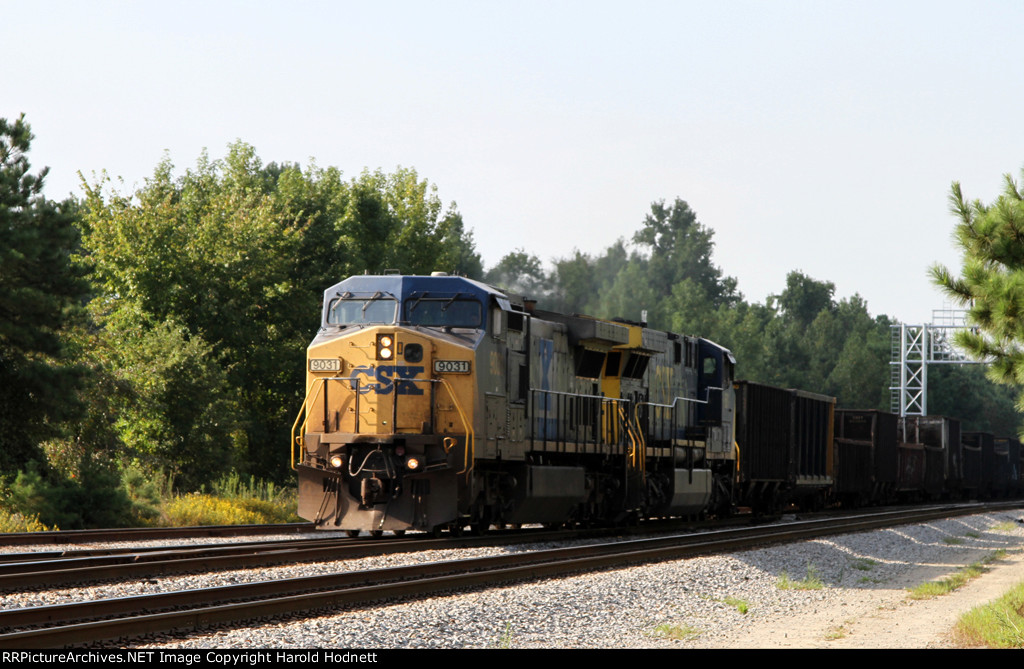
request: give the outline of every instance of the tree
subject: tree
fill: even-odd
[[[664,200],[652,203],[650,213],[644,218],[643,227],[634,235],[633,242],[649,253],[646,264],[647,282],[656,292],[657,302],[652,308],[649,318],[653,326],[668,327],[671,322],[670,300],[675,286],[684,282],[713,308],[723,305],[733,305],[740,299],[734,278],[723,276],[722,270],[712,263],[714,232],[697,221],[696,214],[685,201],[676,198],[672,205],[666,206]]]
[[[39,456],[38,442],[58,432],[59,422],[70,417],[77,407],[74,396],[80,371],[66,359],[62,333],[75,317],[74,310],[84,297],[88,287],[71,256],[78,243],[74,202],[55,204],[41,195],[46,169],[33,177],[27,156],[33,136],[23,116],[13,123],[0,118],[0,470],[7,475]]]
[[[98,288],[92,307],[104,329],[112,375],[132,385],[119,409],[121,438],[132,454],[148,454],[192,486],[217,473],[216,467],[196,467],[195,457],[208,457],[220,467],[240,459],[253,474],[285,477],[287,433],[301,400],[304,353],[318,326],[323,289],[350,275],[396,268],[406,273],[459,272],[480,277],[481,261],[454,205],[443,207],[434,186],[410,169],[367,171],[346,182],[338,169],[272,163],[265,166],[250,145],[237,141],[222,161],[201,155],[194,168],[175,178],[171,160],[165,157],[142,188],[126,194],[110,190],[108,180],[85,186],[83,245]]]
[[[543,269],[540,259],[534,255],[528,254],[520,248],[507,254],[493,267],[487,270],[483,277],[486,282],[515,294],[520,294],[528,298],[540,301],[548,296],[550,291],[549,278]]]
[[[955,339],[956,343],[978,359],[991,358],[989,377],[999,382],[1019,386],[1024,385],[1024,193],[1007,173],[1002,194],[990,205],[977,200],[969,203],[964,199],[959,183],[953,183],[949,200],[951,211],[958,219],[954,235],[963,252],[961,275],[957,277],[944,266],[936,264],[931,269],[933,279],[946,293],[968,309],[968,319],[975,329],[958,332]],[[1017,404],[1024,406],[1024,394]]]

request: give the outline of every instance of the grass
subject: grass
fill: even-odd
[[[784,590],[818,590],[824,587],[818,571],[812,564],[807,565],[807,573],[805,578],[800,580],[795,580],[790,577],[786,571],[783,571],[776,583],[777,588]]]
[[[1011,521],[1007,521],[991,526],[993,527],[988,528],[993,531],[1006,532],[1014,531],[1017,527],[1017,523]]]
[[[692,639],[700,635],[700,630],[688,625],[673,625],[665,623],[657,626],[653,631],[652,635],[659,638],[682,641]]]
[[[964,536],[971,538],[980,538],[980,533],[973,531],[969,531],[964,533]]]
[[[510,622],[506,622],[504,631],[500,636],[498,642],[498,648],[503,649],[507,649],[511,648],[513,635],[512,634],[512,626]]]
[[[830,628],[824,635],[825,640],[831,641],[841,639],[847,637],[847,630],[846,625],[852,623],[849,620],[844,622],[844,624]]]
[[[957,537],[952,536],[948,536],[943,538],[943,542],[949,545],[960,545],[964,543],[964,539]]]
[[[958,643],[967,646],[984,646],[992,648],[1024,648],[1024,583],[1020,583],[994,602],[974,608],[961,616],[954,629],[954,637]]]
[[[748,613],[749,609],[749,604],[744,600],[730,596],[723,599],[722,602],[729,606],[734,607],[739,613],[744,614]]]
[[[926,582],[909,589],[909,598],[914,599],[928,599],[944,595],[954,591],[970,581],[988,571],[987,564],[1001,558],[1006,554],[1005,550],[1000,549],[980,560],[958,570],[951,575],[937,581]]]
[[[878,563],[874,560],[867,558],[854,558],[849,563],[851,568],[861,571],[869,571],[875,567]]]

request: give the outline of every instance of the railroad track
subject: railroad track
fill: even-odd
[[[309,532],[315,530],[315,523],[303,523],[203,526],[152,528],[129,528],[5,533],[0,534],[0,545],[76,544],[119,541],[137,541],[155,539],[214,537],[252,536]]]
[[[593,531],[584,536],[578,532],[527,529],[507,531],[480,536],[436,539],[426,534],[381,539],[320,537],[308,539],[180,546],[120,547],[113,548],[0,554],[0,592],[22,592],[64,585],[94,584],[145,578],[291,564],[346,560],[389,554],[468,547],[521,543],[525,541],[551,541],[607,534],[609,530]]]
[[[846,533],[994,510],[1019,504],[984,505],[980,504],[931,507],[789,523],[780,525],[742,528],[520,553],[492,557],[419,564],[411,566],[261,582],[197,590],[0,611],[0,648],[56,647],[118,642],[158,634],[183,633],[286,615],[304,615],[382,600],[422,597],[439,592],[559,576],[638,563],[668,560],[840,533]],[[37,629],[18,629],[46,625]]]

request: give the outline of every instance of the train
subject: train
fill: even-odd
[[[319,331],[307,349],[305,397],[291,430],[291,464],[299,479],[299,515],[321,528],[376,535],[415,531],[460,533],[510,525],[589,526],[631,524],[643,519],[724,517],[746,507],[759,514],[774,513],[795,503],[802,508],[886,502],[918,496],[1009,495],[1020,491],[1020,446],[1016,440],[961,436],[956,420],[837,410],[835,397],[735,379],[736,361],[730,350],[706,338],[651,329],[643,323],[545,311],[527,298],[475,280],[438,272],[428,276],[392,274],[352,276],[325,290]]]

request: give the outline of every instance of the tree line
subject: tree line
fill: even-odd
[[[129,477],[170,476],[182,490],[197,489],[230,470],[286,482],[288,431],[302,397],[304,350],[316,332],[323,289],[348,275],[392,269],[423,274],[442,269],[521,292],[554,310],[639,320],[644,307],[650,326],[709,337],[735,351],[740,378],[837,395],[845,407],[888,408],[890,318],[870,315],[860,296],[837,299],[834,285],[792,271],[781,291],[762,304],[746,302],[737,284],[713,262],[714,236],[685,201],[655,202],[634,235],[593,256],[579,252],[545,263],[525,249],[516,249],[486,271],[456,205],[441,203],[436,187],[412,169],[376,170],[345,178],[337,168],[261,161],[252,145],[236,141],[219,160],[204,154],[181,173],[166,156],[140,187],[126,188],[103,175],[82,183],[82,195],[56,204],[41,194],[46,169],[33,176],[29,165],[30,129],[23,119],[0,121],[0,484],[22,496],[60,500],[76,513],[61,525],[112,523],[89,515],[104,507],[89,500],[100,491],[116,501],[132,494]],[[948,372],[949,401],[964,401],[964,386],[991,406],[990,427],[1016,420],[1010,400],[1007,420],[1001,390],[968,369]]]

